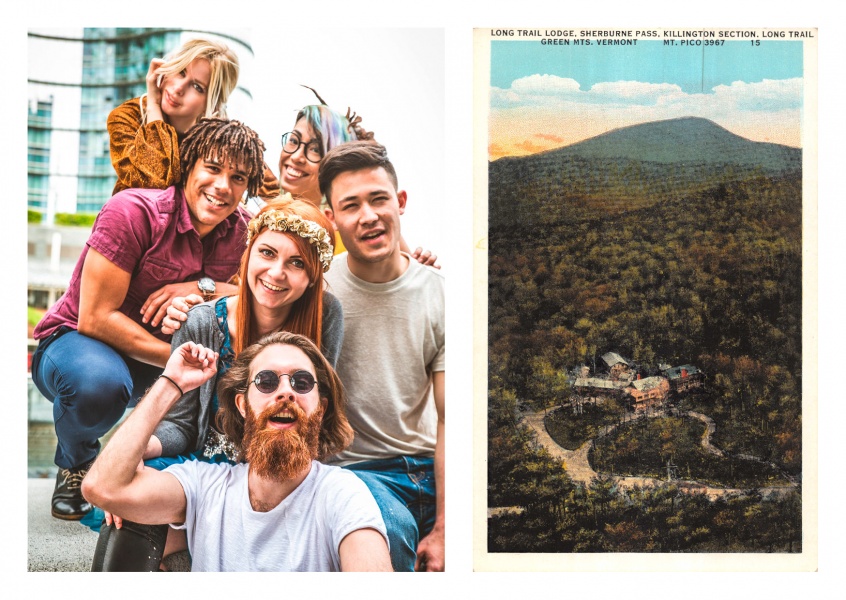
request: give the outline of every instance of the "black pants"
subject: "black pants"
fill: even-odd
[[[91,572],[141,572],[158,571],[161,563],[168,531],[168,525],[146,525],[124,520],[121,529],[117,529],[114,525],[106,526],[105,519],[101,526],[92,566]]]

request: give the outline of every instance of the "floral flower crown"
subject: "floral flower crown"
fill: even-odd
[[[281,232],[292,232],[307,240],[317,250],[319,259],[323,266],[324,273],[329,270],[333,257],[334,249],[331,239],[325,228],[313,221],[301,218],[299,215],[287,213],[274,209],[262,213],[251,219],[248,225],[247,244],[249,246],[251,239],[257,235],[265,227],[270,230]]]

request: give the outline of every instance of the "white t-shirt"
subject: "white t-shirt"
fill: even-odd
[[[404,274],[391,282],[375,284],[362,280],[351,273],[347,261],[348,253],[334,257],[331,269],[326,273],[329,289],[342,303],[344,315],[344,337],[336,368],[347,392],[347,417],[355,433],[353,443],[344,451],[326,461],[331,464],[345,465],[362,461],[400,456],[434,456],[437,431],[437,414],[432,394],[432,373],[445,370],[445,278],[439,271],[422,265],[412,258]]]
[[[339,546],[346,535],[360,529],[371,528],[380,532],[387,541],[386,531],[379,508],[365,484],[350,472],[313,461],[311,471],[301,485],[270,512],[255,512],[250,505],[247,483],[248,465],[212,464],[199,461],[188,461],[164,469],[177,478],[185,491],[187,503],[185,523],[173,527],[186,530],[193,571],[340,571]]]

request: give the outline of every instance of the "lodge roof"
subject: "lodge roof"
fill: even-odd
[[[651,389],[660,385],[662,381],[666,381],[664,377],[657,376],[647,377],[648,378],[634,380],[630,382],[630,386],[631,385],[640,391],[645,391]]]
[[[693,375],[702,374],[701,370],[695,366],[691,365],[682,365],[675,367],[669,368],[664,370],[666,377],[670,379],[676,379],[682,377],[682,370],[686,371],[688,376]]]
[[[627,382],[598,378],[576,378],[574,386],[577,387],[586,387],[602,389],[617,390],[621,389],[627,385]]]
[[[614,352],[608,352],[602,356],[602,359],[610,368],[619,363],[622,363],[628,366],[630,366],[629,362],[625,360],[622,356]]]

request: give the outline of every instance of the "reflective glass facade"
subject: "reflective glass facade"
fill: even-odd
[[[27,159],[28,179],[28,207],[42,211],[46,210],[48,185],[51,140],[52,98],[46,101],[37,101],[29,104],[28,121],[28,155]]]

